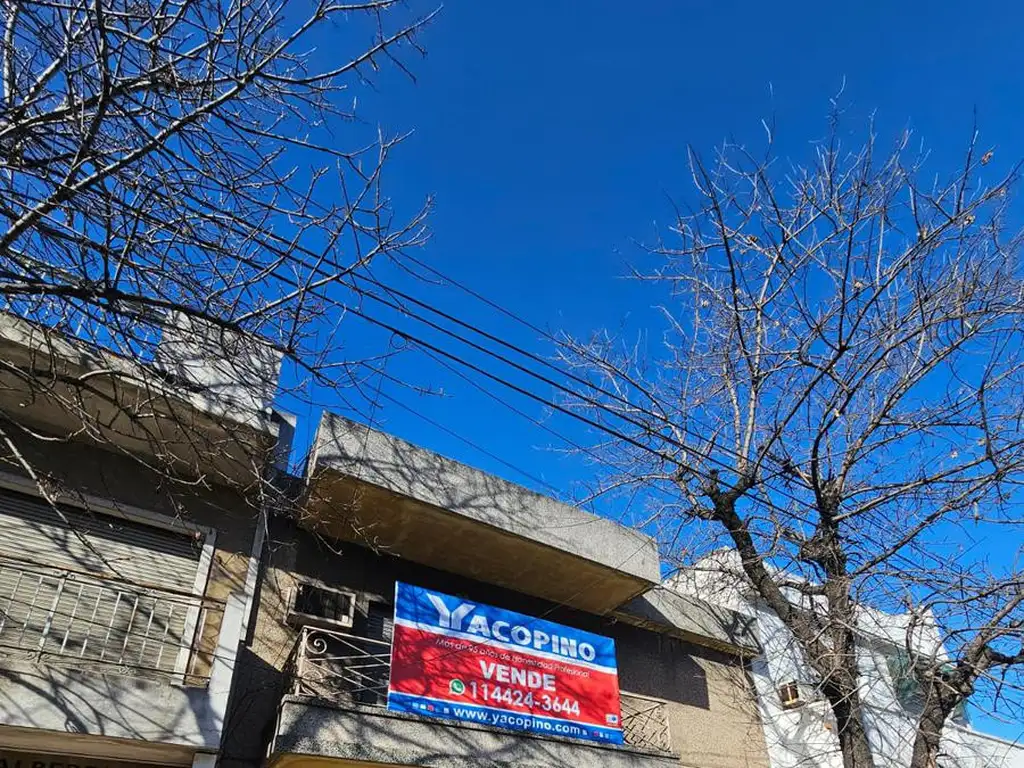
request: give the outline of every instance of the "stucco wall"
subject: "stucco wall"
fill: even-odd
[[[189,747],[193,749],[216,748],[219,724],[211,717],[206,689],[172,685],[112,674],[108,675],[50,666],[7,662],[0,669],[0,723],[7,727],[41,729],[62,734],[85,734],[117,739],[141,740]],[[39,746],[53,745],[53,735],[39,738]],[[0,745],[4,744],[4,732],[0,727]]]
[[[271,526],[265,570],[261,582],[259,610],[250,643],[237,675],[235,713],[229,720],[230,743],[226,747],[225,764],[254,764],[264,755],[259,745],[267,743],[275,714],[275,698],[286,692],[283,671],[297,634],[282,622],[287,592],[301,575],[367,593],[389,603],[393,598],[394,582],[398,579],[551,620],[613,637],[617,645],[621,689],[668,703],[674,745],[686,765],[714,768],[760,768],[766,761],[763,737],[747,671],[739,658],[622,622],[552,605],[547,602],[429,568],[351,544],[336,545],[321,541],[280,519]]]

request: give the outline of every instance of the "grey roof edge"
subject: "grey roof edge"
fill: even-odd
[[[32,352],[44,351],[65,363],[81,367],[89,371],[105,371],[114,375],[120,382],[183,404],[216,420],[229,421],[276,438],[279,429],[269,416],[258,412],[242,411],[202,392],[192,391],[164,379],[153,366],[112,352],[94,347],[61,331],[25,319],[11,312],[0,311],[0,343],[6,343],[21,347]]]
[[[652,586],[660,582],[660,560],[654,538],[619,523],[590,513],[371,427],[325,411],[318,427],[307,468],[307,482],[319,471],[329,469],[396,493],[557,549],[629,575]]]
[[[684,596],[666,587],[658,586],[626,603],[613,613],[618,620],[657,632],[673,635],[692,642],[732,654],[748,657],[760,655],[761,647],[756,627],[756,618],[691,597]]]

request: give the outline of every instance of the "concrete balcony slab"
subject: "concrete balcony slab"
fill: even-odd
[[[668,768],[678,766],[678,757],[668,754],[656,754],[623,747],[591,745],[566,739],[542,738],[507,731],[487,729],[473,724],[454,724],[393,713],[379,707],[340,707],[298,697],[285,697],[281,706],[276,734],[268,768],[327,768],[331,765],[376,765],[421,766],[425,768],[559,768],[566,766],[601,766],[605,768]]]
[[[321,420],[309,467],[307,508],[301,523],[344,541],[353,541],[427,565],[602,615],[642,593],[661,580],[655,540],[611,520],[599,517],[371,428],[328,413]]]

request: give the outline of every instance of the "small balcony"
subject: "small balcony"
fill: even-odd
[[[626,743],[643,750],[670,753],[672,749],[671,737],[669,729],[668,710],[666,703],[658,700],[633,694],[621,693],[620,698],[622,714],[622,726],[624,739]]]
[[[316,435],[308,467],[307,496],[300,524],[332,539],[364,545],[371,540],[381,549],[415,563],[599,615],[607,614],[661,582],[656,542],[640,532],[537,493],[388,434],[325,412]]]
[[[30,752],[46,752],[58,737],[69,753],[182,765],[189,765],[197,751],[214,751],[218,747],[244,614],[244,602],[237,594],[223,601],[80,571],[5,557],[0,558],[0,728],[5,746]]]
[[[304,736],[316,734],[316,743],[342,745],[349,739],[352,750],[335,756],[353,760],[406,764],[400,759],[361,751],[388,743],[381,735],[390,732],[395,755],[404,754],[408,744],[439,743],[463,745],[471,759],[473,747],[489,754],[508,754],[511,765],[529,755],[540,764],[659,766],[677,765],[677,758],[670,751],[667,711],[662,702],[621,693],[625,747],[598,746],[586,742],[483,729],[477,725],[411,717],[386,710],[390,660],[390,642],[339,631],[306,626],[301,629],[290,663],[291,689],[282,706],[274,752],[282,765],[288,753],[308,753]],[[367,744],[367,734],[374,733],[376,744]],[[422,756],[423,764],[430,765],[429,758]]]
[[[149,679],[193,686],[205,686],[209,673],[225,603],[171,590],[5,557],[0,559],[0,655],[7,661],[31,662]]]
[[[376,706],[386,706],[390,664],[391,641],[362,637],[352,634],[306,626],[301,629],[293,658],[292,675],[292,694],[311,697],[327,702]]]

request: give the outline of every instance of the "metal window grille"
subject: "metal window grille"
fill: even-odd
[[[670,752],[672,747],[669,726],[667,706],[664,702],[630,694],[622,693],[620,697],[623,735],[625,742],[637,748],[665,752]]]
[[[195,640],[204,636],[204,629],[212,611],[221,611],[222,607],[196,596],[61,568],[50,567],[0,556],[0,650],[6,655],[39,660],[43,658],[114,667],[123,673],[186,676],[194,673],[199,653],[193,653]]]

